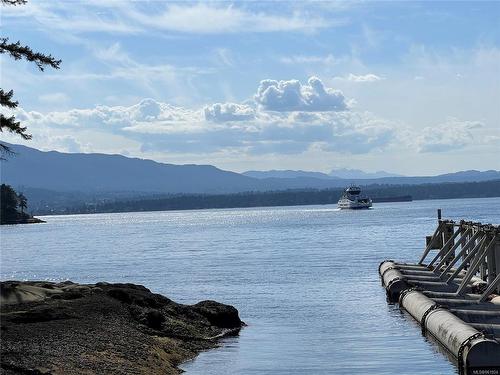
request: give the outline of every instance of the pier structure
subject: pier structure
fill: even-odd
[[[500,374],[500,225],[485,224],[462,220],[458,222],[441,218],[441,210],[438,210],[438,224],[434,233],[426,238],[426,247],[418,262],[414,264],[386,260],[379,265],[379,272],[390,302],[399,302],[400,307],[420,323],[423,333],[432,335],[456,360],[460,374]]]

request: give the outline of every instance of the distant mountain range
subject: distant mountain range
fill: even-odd
[[[344,169],[336,169],[332,170],[329,174],[330,176],[337,177],[345,179],[370,179],[390,177],[404,177],[403,175],[385,172],[386,171],[366,172],[356,169],[348,169],[342,168]]]
[[[302,171],[249,171],[242,174],[222,170],[210,165],[178,165],[159,163],[154,161],[127,157],[119,155],[46,152],[20,145],[10,145],[17,155],[1,162],[1,182],[11,184],[15,189],[19,188],[42,189],[46,191],[81,193],[112,193],[130,196],[136,194],[207,193],[229,193],[249,191],[260,191],[311,188],[315,189],[338,188],[354,183],[362,185],[379,184],[393,185],[398,184],[410,184],[481,181],[500,179],[500,172],[492,170],[483,172],[473,170],[435,176],[417,177],[392,176],[386,172],[378,172],[371,174],[355,170],[335,170],[330,174]]]
[[[371,173],[366,172],[356,169],[334,169],[328,174],[320,172],[315,172],[299,170],[280,170],[258,171],[246,171],[241,174],[251,177],[260,179],[271,178],[290,178],[307,177],[323,179],[371,179],[389,177],[404,177],[404,176],[383,171],[379,171]]]
[[[259,179],[274,178],[305,178],[329,179],[336,178],[327,174],[319,172],[314,172],[298,170],[271,170],[267,171],[246,171],[241,174],[250,177]]]
[[[1,181],[11,184],[15,188],[21,186],[59,191],[79,191],[83,192],[98,191],[168,193],[231,192],[259,189],[263,186],[260,181],[234,172],[224,171],[209,165],[178,165],[158,163],[154,161],[135,158],[130,158],[120,155],[46,152],[20,145],[10,145],[16,155],[1,163],[2,168]]]

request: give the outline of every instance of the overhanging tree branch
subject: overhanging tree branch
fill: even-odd
[[[32,135],[27,133],[27,127],[21,126],[20,122],[16,121],[15,116],[7,117],[0,113],[0,132],[4,132],[6,130],[11,133],[19,134],[23,139],[28,140],[32,138]],[[6,107],[13,109],[18,106],[18,102],[12,100],[13,94],[13,90],[6,92],[2,89],[0,89],[0,105]],[[0,160],[5,160],[4,156],[10,155],[14,154],[7,145],[0,143]]]
[[[0,54],[8,54],[16,60],[25,59],[30,62],[34,62],[41,71],[44,71],[44,66],[49,66],[55,69],[59,69],[59,66],[62,60],[56,60],[53,56],[35,52],[28,46],[22,46],[18,40],[16,43],[9,43],[9,38],[2,37],[0,40]]]
[[[16,121],[16,120],[15,116],[13,116],[7,117],[2,114],[0,114],[0,132],[3,132],[5,128],[8,132],[14,133],[20,135],[23,139],[28,140],[32,139],[32,135],[26,133],[27,129],[27,127],[22,127],[20,123],[21,122]]]
[[[0,104],[1,106],[5,106],[12,109],[17,107],[18,106],[18,102],[12,100],[13,94],[13,90],[10,90],[10,91],[6,93],[3,89],[0,89]]]
[[[38,52],[34,52],[29,46],[21,45],[20,40],[14,43],[10,43],[8,38],[4,37],[0,37],[0,54],[4,54],[8,55],[16,60],[24,59],[30,62],[34,62],[40,71],[44,71],[45,67],[51,67],[58,70],[62,60],[55,59],[51,54],[47,55]],[[27,127],[23,127],[16,119],[14,115],[8,116],[0,112],[0,133],[7,131],[18,135],[25,140],[31,139],[32,135],[27,133]],[[0,89],[0,106],[14,109],[18,106],[18,102],[13,100],[13,90],[7,91]],[[0,5],[13,6],[26,4],[27,0],[0,0]],[[5,155],[12,155],[13,153],[7,145],[0,143],[0,160],[3,160]]]
[[[27,3],[27,0],[1,0],[1,3],[7,5],[23,5]]]

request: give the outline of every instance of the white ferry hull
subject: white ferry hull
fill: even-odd
[[[372,207],[372,201],[370,200],[367,202],[363,202],[353,201],[346,199],[340,199],[338,203],[338,208],[343,209],[367,209],[371,207]]]

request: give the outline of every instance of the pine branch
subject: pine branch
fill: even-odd
[[[27,127],[22,127],[20,123],[21,122],[16,121],[15,116],[6,117],[2,114],[0,114],[0,132],[4,132],[4,128],[5,129],[10,132],[13,133],[20,135],[23,139],[28,140],[32,138],[31,134],[26,133],[27,129]]]
[[[16,101],[12,101],[13,94],[13,90],[8,91],[10,92],[5,93],[3,89],[0,89],[0,104],[1,106],[5,106],[9,108],[15,108],[18,106],[18,102]]]
[[[46,55],[42,53],[35,52],[28,46],[22,46],[18,40],[16,43],[9,43],[9,39],[4,37],[0,37],[0,54],[8,54],[16,60],[25,59],[30,62],[34,62],[41,72],[47,66],[51,67],[58,70],[62,60],[55,59],[52,55]],[[15,116],[7,117],[0,113],[0,133],[6,131],[17,134],[26,140],[32,139],[32,135],[27,133],[27,127],[21,126],[20,122],[16,120]],[[6,92],[0,88],[0,105],[12,109],[18,107],[18,102],[13,100],[13,90]],[[9,146],[0,142],[0,160],[5,160],[7,156],[15,154]],[[0,0],[0,5],[12,6],[27,4],[27,0]]]
[[[33,51],[30,47],[26,46],[22,46],[19,41],[15,43],[8,43],[9,39],[4,37],[0,38],[0,54],[7,53],[16,60],[19,60],[23,58],[30,62],[34,62],[41,71],[44,71],[44,66],[49,66],[55,69],[59,69],[59,66],[62,60],[56,60],[51,54],[47,55]]]
[[[27,3],[27,0],[1,0],[1,3],[5,5],[14,5],[12,6],[19,5],[23,5]]]

